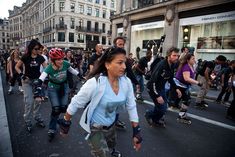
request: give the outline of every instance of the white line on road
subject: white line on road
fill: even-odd
[[[198,116],[193,114],[187,113],[189,117],[205,122],[211,124],[215,125],[228,129],[235,131],[235,127],[227,124],[216,121],[206,118]],[[146,100],[143,101],[143,102],[150,105],[154,106],[154,103]],[[168,112],[169,111],[177,113],[179,112],[170,108],[168,108]]]

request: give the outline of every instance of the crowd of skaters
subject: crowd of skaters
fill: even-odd
[[[7,80],[9,87],[8,93],[11,93],[17,80],[19,91],[24,93],[24,118],[27,131],[32,132],[32,117],[35,120],[37,125],[41,127],[46,127],[40,112],[40,105],[42,100],[49,98],[51,105],[51,113],[48,133],[49,141],[52,141],[56,134],[57,130],[57,124],[59,124],[63,136],[68,133],[71,123],[71,118],[76,112],[78,108],[84,108],[89,115],[89,122],[80,121],[81,126],[88,132],[87,138],[93,156],[108,156],[109,153],[116,157],[122,154],[115,150],[116,140],[115,127],[125,129],[125,123],[119,119],[119,108],[126,106],[128,111],[133,129],[133,144],[138,151],[142,140],[139,123],[135,100],[143,101],[142,92],[147,90],[155,105],[154,108],[146,111],[145,117],[149,125],[154,126],[161,126],[165,127],[164,116],[168,106],[179,108],[179,114],[178,119],[185,123],[191,123],[191,121],[187,116],[187,111],[190,104],[190,88],[194,83],[200,87],[197,97],[195,107],[202,109],[209,107],[204,99],[213,81],[220,80],[215,83],[220,83],[221,91],[216,100],[217,103],[231,103],[229,110],[228,108],[227,118],[235,121],[234,106],[234,96],[232,102],[229,102],[229,97],[231,93],[235,94],[234,87],[234,80],[235,60],[228,62],[225,56],[220,55],[213,61],[206,61],[198,60],[197,65],[195,56],[191,53],[187,47],[183,47],[180,52],[179,48],[173,47],[167,50],[166,57],[155,55],[154,57],[151,49],[147,49],[146,55],[138,59],[134,58],[132,53],[128,53],[124,50],[125,38],[121,37],[116,37],[113,42],[113,46],[105,50],[101,44],[96,44],[95,51],[91,56],[89,53],[75,52],[69,49],[65,51],[58,48],[53,48],[49,50],[37,40],[33,39],[27,47],[27,53],[21,54],[18,49],[12,50],[8,57],[6,53],[2,55],[2,65],[5,65]],[[102,89],[102,94],[98,101],[96,95],[92,94],[97,86]],[[77,92],[77,80],[82,81],[83,85],[81,89]],[[123,88],[123,84],[129,87],[128,92]],[[91,102],[96,104],[92,111],[88,110],[94,106]],[[60,118],[60,115],[65,113],[64,118]],[[148,79],[145,87],[145,78]],[[97,142],[95,137],[100,137]],[[224,100],[221,99],[225,93]],[[170,87],[165,87],[170,83]]]

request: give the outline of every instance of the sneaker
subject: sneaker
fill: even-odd
[[[118,151],[114,149],[113,149],[111,153],[111,156],[114,157],[122,157],[122,154]]]
[[[19,91],[19,92],[23,93],[24,91],[24,90],[20,88]]]
[[[191,119],[189,117],[185,116],[178,116],[177,120],[182,123],[191,124]]]
[[[49,129],[48,134],[48,141],[50,142],[54,139],[55,135],[55,130]]]
[[[157,122],[153,122],[153,126],[160,127],[164,127],[164,129],[166,125],[164,121],[160,120]]]
[[[38,127],[45,128],[45,125],[43,120],[41,119],[34,119],[36,120],[36,124]]]
[[[201,105],[202,104],[207,108],[208,107],[208,103],[204,101],[201,101]]]
[[[208,105],[200,103],[196,103],[195,107],[198,108],[205,109],[209,106]]]
[[[125,129],[126,128],[125,123],[119,120],[117,120],[115,124],[116,127],[121,129]]]

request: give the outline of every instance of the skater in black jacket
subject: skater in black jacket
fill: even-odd
[[[147,84],[147,86],[149,94],[153,101],[155,105],[153,110],[148,110],[145,115],[145,117],[148,123],[152,126],[163,126],[164,128],[165,124],[164,121],[160,121],[165,114],[167,109],[167,100],[165,88],[165,85],[167,81],[170,83],[172,88],[176,88],[176,89],[177,94],[179,98],[181,97],[181,93],[179,89],[177,89],[176,86],[175,82],[173,81],[174,73],[174,62],[175,64],[178,60],[179,54],[179,49],[174,47],[171,47],[167,52],[167,58],[161,61],[156,65],[154,69],[151,77]]]

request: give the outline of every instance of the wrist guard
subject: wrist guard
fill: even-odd
[[[21,80],[25,80],[26,78],[26,76],[22,73],[18,74],[20,75]]]
[[[141,143],[143,139],[142,138],[140,133],[141,129],[139,126],[139,125],[135,127],[133,127],[133,139],[134,137],[138,139],[137,144]]]
[[[42,81],[39,79],[35,80],[33,82],[33,90],[34,98],[38,97],[42,97],[43,96],[42,91]]]
[[[60,128],[60,132],[64,134],[68,134],[70,128],[71,122],[71,120],[66,121],[64,118],[62,119],[58,119],[57,123],[58,123]]]

